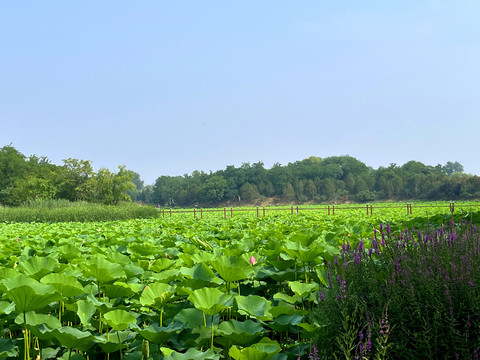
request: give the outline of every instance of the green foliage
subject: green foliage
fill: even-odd
[[[318,329],[317,343],[321,358],[332,357],[350,359],[403,359],[476,358],[480,339],[480,315],[477,308],[480,298],[476,287],[480,279],[480,265],[477,260],[478,254],[478,231],[476,226],[463,220],[458,225],[451,219],[448,225],[435,228],[428,226],[424,229],[394,231],[388,226],[375,233],[369,249],[361,242],[355,247],[345,242],[342,253],[328,268],[327,286],[321,290],[316,315]]]
[[[71,202],[64,200],[43,200],[28,201],[24,206],[14,207],[0,207],[0,221],[5,222],[65,222],[102,221],[123,220],[141,218],[154,218],[159,216],[159,211],[152,206],[141,205],[130,203],[123,203],[116,205],[104,205],[92,203],[80,202]]]
[[[0,334],[0,357],[79,359],[117,358],[134,359],[148,358],[193,359],[290,359],[305,358],[323,324],[313,318],[324,284],[329,284],[328,272],[336,257],[343,270],[339,256],[344,242],[349,239],[353,247],[364,239],[371,239],[372,228],[387,218],[392,219],[390,228],[398,234],[406,227],[426,224],[426,219],[404,214],[406,209],[382,209],[368,216],[353,205],[351,210],[328,216],[325,212],[292,214],[288,211],[258,218],[250,212],[231,219],[208,217],[201,220],[182,214],[167,218],[96,222],[32,223],[0,223],[0,323],[4,330]],[[386,309],[375,303],[370,307],[382,314],[372,322],[372,328],[389,329],[389,336],[370,336],[383,359],[396,349],[396,334],[400,325],[398,304],[392,301]],[[327,327],[332,331],[329,343],[343,342],[345,350],[358,343],[364,309],[362,300],[359,296],[355,302],[359,310],[353,315],[347,305],[339,322],[351,335],[334,334],[338,326]],[[415,340],[426,345],[440,327],[430,327],[434,322],[429,318],[417,323],[425,332],[417,331]],[[447,223],[450,218],[445,207],[440,207],[428,217],[432,223]],[[458,212],[455,216],[475,219],[477,215]],[[365,281],[375,279],[377,272],[366,272]],[[472,334],[476,334],[477,318],[471,317]],[[415,312],[404,303],[404,316]],[[50,201],[45,201],[40,209],[49,211]],[[330,316],[343,313],[333,306]],[[383,292],[363,292],[372,298]],[[452,325],[452,335],[461,330],[457,325]],[[346,290],[362,289],[362,282],[355,286]],[[458,349],[466,348],[464,343],[454,343]],[[345,261],[346,270],[350,269],[352,262]],[[369,331],[364,331],[366,343]]]

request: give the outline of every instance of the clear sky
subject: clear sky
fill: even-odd
[[[147,185],[162,175],[183,175],[195,170],[214,171],[233,165],[263,161],[267,169],[277,162],[283,164],[313,156],[350,155],[375,168],[417,160],[429,165],[444,164],[448,161],[460,161],[468,173],[480,175],[479,145],[480,117],[480,2],[476,0],[338,1],[305,0],[301,1],[266,0],[258,1],[128,1],[122,0],[82,1],[32,1],[0,1],[0,146],[11,144],[25,155],[45,156],[57,165],[69,157],[92,161],[95,168],[107,167],[114,171],[120,164],[139,173]]]

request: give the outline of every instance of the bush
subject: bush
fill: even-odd
[[[375,234],[368,249],[362,241],[353,250],[348,243],[343,245],[341,256],[335,258],[334,264],[330,264],[327,275],[328,285],[320,294],[315,317],[319,327],[317,347],[319,351],[319,358],[372,359],[477,359],[480,345],[480,263],[478,259],[480,248],[480,238],[476,226],[465,222],[455,226],[453,219],[448,226],[435,229],[404,231],[392,237],[389,225]]]

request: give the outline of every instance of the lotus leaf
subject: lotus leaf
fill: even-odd
[[[215,258],[217,259],[210,262],[212,265],[222,279],[227,282],[232,282],[246,279],[253,275],[253,270],[251,265],[246,261],[244,259],[233,256],[223,256]]]
[[[81,351],[86,351],[92,347],[95,343],[96,337],[89,332],[80,331],[78,328],[68,327],[62,327],[54,330],[53,334],[58,341],[65,347],[69,349],[77,349]]]
[[[216,288],[203,288],[192,291],[188,298],[188,300],[198,309],[202,311],[208,315],[213,315],[218,313],[222,310],[231,307],[233,300],[233,296],[224,293]]]
[[[17,277],[2,280],[1,282],[6,289],[6,294],[8,298],[12,300],[15,304],[16,311],[21,312],[35,311],[40,309],[55,301],[60,300],[60,294],[56,292],[52,286],[40,283],[33,279],[25,275],[21,275]]]
[[[76,302],[77,308],[77,312],[76,312],[83,326],[86,326],[90,325],[90,321],[93,315],[96,311],[96,307],[95,305],[92,301],[84,300],[79,300]]]
[[[180,353],[170,349],[161,347],[161,350],[164,355],[164,360],[218,360],[221,358],[210,349],[205,352],[202,352],[194,348],[188,349],[186,353]]]
[[[10,339],[0,338],[0,359],[11,358],[17,358],[19,354],[17,345],[16,345],[14,340]]]
[[[54,269],[58,268],[59,264],[57,260],[50,257],[41,257],[35,256],[27,259],[27,260],[19,262],[18,266],[19,270],[23,272],[24,274],[28,275],[36,280],[40,280],[44,276],[53,272],[54,272]]]
[[[158,344],[162,344],[166,341],[172,336],[180,331],[183,327],[181,323],[177,322],[173,324],[166,327],[160,327],[155,324],[151,324],[142,328],[137,328],[137,330],[143,338],[153,343]]]
[[[228,344],[234,344],[238,345],[247,346],[251,344],[260,338],[265,331],[265,329],[258,323],[251,320],[247,320],[242,322],[233,319],[229,321],[222,321],[218,327],[217,334],[220,338],[217,337],[215,341],[225,346],[228,346]]]
[[[53,273],[45,276],[40,280],[41,283],[48,284],[54,287],[63,297],[67,298],[85,294],[85,290],[78,280],[72,276],[65,275],[63,274]]]
[[[114,263],[110,262],[101,255],[94,255],[87,261],[83,264],[81,266],[86,277],[91,276],[95,278],[98,282],[105,283],[113,282],[122,279],[126,279],[126,275],[121,265]]]
[[[236,296],[235,299],[238,308],[238,312],[242,315],[249,315],[253,317],[263,321],[272,320],[271,314],[269,313],[268,309],[271,308],[271,302],[262,297],[255,295],[250,295],[248,296]]]
[[[0,301],[0,315],[6,314],[7,315],[11,313],[15,308],[15,304],[11,302],[4,301]]]
[[[282,350],[278,343],[267,338],[263,338],[261,341],[256,344],[251,345],[250,347],[246,347],[242,349],[236,346],[232,346],[229,351],[229,355],[236,360],[269,360]]]
[[[155,283],[147,285],[140,298],[140,303],[144,306],[150,306],[159,309],[163,307],[173,296],[175,293],[170,285],[163,283]]]
[[[103,317],[107,324],[115,330],[118,331],[122,331],[128,328],[136,322],[136,317],[130,313],[124,310],[119,309],[106,312]]]

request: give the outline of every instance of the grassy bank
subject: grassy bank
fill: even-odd
[[[81,222],[90,221],[106,221],[151,218],[157,217],[159,213],[153,206],[147,206],[131,203],[123,203],[115,206],[81,202],[72,202],[61,200],[53,200],[49,201],[36,201],[30,202],[19,207],[0,207],[0,222],[68,222],[77,221]]]

